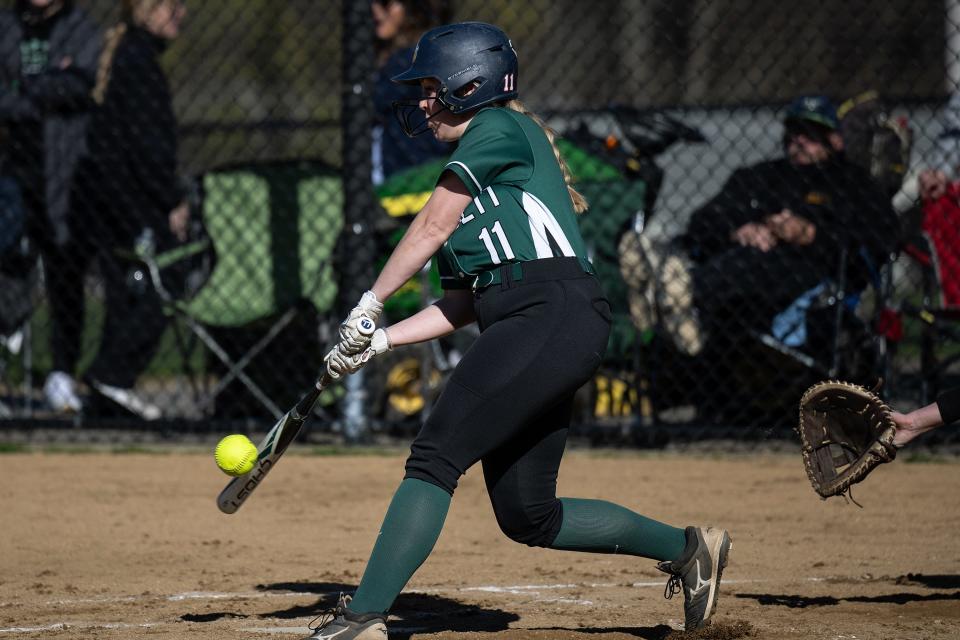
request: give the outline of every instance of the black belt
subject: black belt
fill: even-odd
[[[480,273],[474,280],[473,290],[478,291],[494,285],[499,285],[505,289],[517,286],[521,283],[525,284],[555,280],[579,278],[594,273],[593,267],[587,260],[574,257],[558,257],[502,264],[492,269]]]

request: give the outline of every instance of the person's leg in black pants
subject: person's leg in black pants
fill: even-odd
[[[514,541],[528,545],[560,550],[603,553],[619,553],[661,560],[672,560],[680,556],[685,546],[684,529],[672,527],[605,500],[557,497],[556,492],[558,472],[565,446],[571,416],[572,398],[567,398],[545,413],[519,436],[483,459],[484,476],[495,514],[502,531]]]
[[[745,370],[768,370],[749,349],[756,343],[749,332],[770,333],[773,318],[799,297],[821,282],[826,275],[822,265],[814,264],[792,249],[763,252],[750,246],[729,250],[698,266],[693,273],[695,300],[704,333],[708,336],[707,346],[699,356],[706,365],[695,397],[700,415],[708,420],[738,424],[755,421],[749,399],[742,392],[743,378],[738,372]],[[768,379],[779,374],[775,366],[764,378]]]
[[[85,314],[84,277],[95,249],[81,239],[72,240],[64,246],[47,246],[42,249],[43,267],[51,320],[51,344],[53,369],[74,376],[80,356]]]
[[[23,200],[27,213],[27,232],[34,247],[40,254],[47,300],[50,312],[49,320],[52,367],[44,383],[44,395],[49,407],[55,411],[75,412],[83,408],[74,379],[80,355],[85,310],[83,289],[84,275],[90,262],[93,250],[83,239],[72,234],[62,243],[57,240],[62,234],[55,231],[47,215],[43,179],[32,185],[24,183]]]
[[[160,298],[147,281],[134,281],[129,277],[132,265],[104,251],[100,255],[99,263],[105,286],[106,312],[100,347],[94,361],[87,372],[88,376],[103,383],[123,388],[132,388],[137,378],[148,365],[155,353],[167,322]]]
[[[137,378],[148,366],[156,351],[167,322],[159,296],[146,280],[136,280],[131,277],[133,265],[116,257],[108,247],[100,250],[98,262],[104,282],[106,311],[100,346],[94,361],[84,376],[96,392],[135,414],[147,419],[155,419],[161,416],[159,409],[137,397],[131,391]],[[103,410],[103,404],[97,409]]]
[[[822,266],[810,263],[794,252],[771,251],[765,253],[750,246],[730,250],[697,267],[693,273],[695,303],[708,331],[741,331],[747,327],[768,331],[773,317],[805,292],[817,285],[824,277]]]

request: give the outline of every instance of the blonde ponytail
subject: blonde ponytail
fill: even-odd
[[[103,104],[109,83],[114,59],[117,49],[130,24],[137,25],[144,25],[150,13],[166,0],[121,0],[121,21],[106,32],[104,40],[104,46],[98,64],[96,83],[91,95],[97,104]]]
[[[96,82],[92,94],[94,101],[98,104],[103,104],[110,79],[114,56],[119,44],[127,30],[127,23],[121,22],[108,30],[105,36],[103,49],[99,60],[96,78]]]
[[[556,134],[541,118],[527,108],[521,101],[515,99],[507,102],[505,106],[510,109],[528,116],[542,128],[552,148],[560,168],[571,199],[574,210],[578,214],[584,212],[588,207],[588,201],[572,185],[573,179],[568,167],[560,152],[555,140]]]

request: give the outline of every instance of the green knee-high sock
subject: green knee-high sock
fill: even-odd
[[[563,517],[560,530],[550,548],[564,550],[604,553],[620,553],[650,558],[662,561],[676,559],[683,553],[686,542],[684,529],[672,527],[638,514],[618,505],[600,500],[561,498]]]
[[[441,532],[450,503],[451,497],[446,491],[432,484],[416,479],[405,479],[400,485],[394,496],[384,519],[380,532],[358,588],[349,606],[350,610],[357,613],[386,612],[409,579],[430,554]]]

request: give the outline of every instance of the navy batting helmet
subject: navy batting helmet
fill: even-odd
[[[419,84],[422,79],[432,78],[439,82],[436,99],[453,113],[463,113],[494,102],[510,100],[517,97],[518,58],[511,42],[505,33],[496,26],[478,22],[465,22],[437,27],[425,33],[418,41],[410,68],[391,79],[395,82],[405,84]],[[426,130],[425,126],[410,127],[416,108],[416,101],[399,101],[394,104],[395,111],[407,135],[418,135]]]

